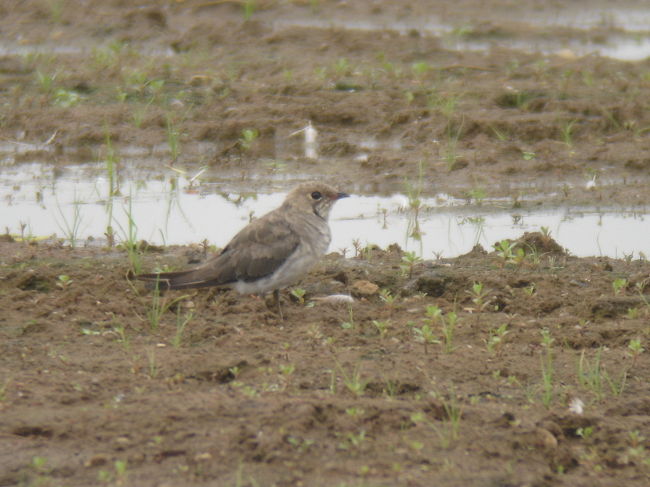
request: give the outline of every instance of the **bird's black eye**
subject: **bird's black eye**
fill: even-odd
[[[313,200],[319,200],[322,198],[322,194],[320,192],[316,191],[311,193],[311,196]]]

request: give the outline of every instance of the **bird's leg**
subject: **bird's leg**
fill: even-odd
[[[285,320],[284,319],[281,308],[280,294],[278,289],[277,289],[273,291],[273,295],[276,302],[278,315],[279,315],[281,321]]]

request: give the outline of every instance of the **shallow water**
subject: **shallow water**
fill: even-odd
[[[258,217],[280,205],[287,190],[266,194],[250,192],[250,182],[233,179],[190,183],[191,176],[167,170],[152,178],[152,170],[136,163],[126,179],[119,180],[120,194],[108,199],[109,182],[101,164],[82,164],[54,170],[51,166],[34,163],[2,168],[0,172],[0,195],[5,205],[0,217],[0,228],[14,235],[46,237],[55,234],[59,237],[75,236],[78,246],[91,236],[101,243],[109,222],[113,226],[118,242],[127,239],[130,215],[136,226],[137,238],[158,244],[186,244],[206,241],[221,247],[253,217]],[[650,256],[650,241],[639,236],[650,235],[650,216],[645,208],[559,208],[534,211],[496,209],[484,201],[482,206],[473,206],[444,194],[421,198],[421,208],[417,219],[422,239],[413,238],[414,214],[405,195],[397,193],[391,196],[358,194],[337,203],[331,215],[332,239],[331,250],[346,250],[347,255],[354,255],[354,247],[371,243],[384,247],[395,243],[426,258],[438,255],[450,257],[465,253],[478,243],[490,251],[494,243],[502,239],[519,237],[524,231],[538,231],[545,226],[560,244],[577,256],[604,255],[614,257],[643,253]],[[291,183],[273,184],[285,188],[304,178],[284,175]]]

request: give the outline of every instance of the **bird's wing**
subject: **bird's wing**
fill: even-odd
[[[272,212],[259,220],[255,220],[236,235],[214,262],[215,267],[220,267],[222,278],[231,282],[242,280],[247,282],[254,281],[271,274],[277,269],[294,253],[300,242],[298,234],[294,231],[285,218]]]
[[[252,222],[238,233],[223,250],[220,254],[199,267],[184,271],[156,274],[143,274],[137,278],[147,281],[151,288],[158,282],[160,288],[169,289],[195,288],[228,285],[240,280],[250,282],[271,274],[282,265],[285,261],[298,247],[300,240],[287,221],[272,212],[262,218]]]

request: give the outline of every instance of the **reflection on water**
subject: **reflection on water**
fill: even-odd
[[[41,236],[56,234],[61,237],[76,229],[76,237],[81,241],[89,236],[102,238],[110,224],[113,228],[118,242],[127,238],[129,217],[136,223],[137,238],[160,244],[184,244],[206,240],[221,247],[253,217],[259,216],[280,205],[286,193],[254,194],[234,181],[198,184],[188,176],[170,171],[152,179],[150,169],[138,178],[135,173],[120,182],[119,195],[108,199],[110,180],[96,167],[86,164],[56,172],[46,165],[32,164],[1,170],[0,175],[0,195],[4,204],[0,219],[0,227],[14,234]],[[384,248],[393,242],[426,258],[438,255],[449,257],[465,253],[478,243],[488,249],[499,240],[519,237],[524,231],[537,231],[546,226],[558,242],[577,256],[600,255],[620,257],[641,252],[650,256],[650,239],[640,237],[650,235],[650,221],[647,210],[595,209],[564,208],[539,211],[491,211],[485,207],[473,207],[445,195],[429,198],[421,197],[416,221],[407,196],[398,194],[391,197],[356,195],[334,206],[331,219],[333,233],[332,250],[348,249],[348,255],[352,255],[353,241],[376,244]]]

